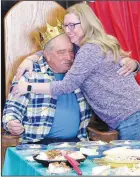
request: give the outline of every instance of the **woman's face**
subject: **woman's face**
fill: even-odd
[[[73,43],[79,46],[82,39],[83,39],[84,35],[83,29],[82,28],[81,23],[78,17],[79,16],[74,15],[76,14],[71,13],[66,15],[65,14],[64,22],[64,26],[65,32],[69,37],[72,43]]]

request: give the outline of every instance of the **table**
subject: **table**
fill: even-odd
[[[3,176],[13,176],[11,175],[18,176],[50,176],[50,175],[47,171],[47,167],[41,166],[43,165],[36,162],[30,162],[26,160],[27,155],[26,154],[25,149],[24,151],[18,150],[17,151],[15,147],[9,147],[6,152],[6,154],[3,168],[2,173]],[[85,160],[85,161],[81,163],[80,168],[82,171],[83,175],[91,175],[92,169],[96,164],[90,160],[88,159]],[[77,175],[75,171],[73,169],[72,172],[67,174],[69,176],[75,176]]]

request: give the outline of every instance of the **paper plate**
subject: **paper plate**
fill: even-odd
[[[76,148],[76,143],[75,142],[58,142],[58,143],[50,143],[50,144],[48,144],[48,149],[56,149],[57,148],[57,149],[71,149],[71,148]],[[73,149],[74,150],[74,149]],[[75,150],[76,150],[76,149]]]
[[[139,163],[140,162],[135,162],[131,163],[127,162],[129,163],[125,162],[117,162],[119,163],[115,162],[112,162],[104,161],[108,164],[113,168],[116,168],[126,166],[129,168],[132,168],[134,165]]]
[[[102,153],[103,152],[97,149],[94,149],[93,147],[91,148],[80,148],[80,152],[85,155],[86,155],[88,159],[99,158],[103,157],[105,155]]]
[[[110,141],[109,145],[128,145],[126,146],[133,145],[140,145],[140,141],[132,140],[112,140],[114,141]]]
[[[47,149],[47,145],[37,144],[20,144],[22,145],[17,145],[16,148],[16,150],[23,150],[36,149],[42,149],[43,150]]]
[[[87,158],[91,160],[91,159],[100,158],[101,158],[105,155],[101,154],[97,154],[99,155],[88,155]],[[84,155],[86,155],[85,153]]]
[[[96,146],[98,147],[99,146],[105,146],[109,144],[107,142],[99,141],[80,141],[82,142],[77,142],[77,146],[82,147]]]
[[[111,160],[111,162],[107,160],[103,157],[103,158],[98,159],[94,159],[93,162],[99,165],[109,165],[113,168],[116,168],[126,166],[129,168],[131,168],[135,165],[140,163],[140,162],[136,161],[138,162],[134,161],[136,162],[133,161],[132,163],[128,162],[112,162]]]

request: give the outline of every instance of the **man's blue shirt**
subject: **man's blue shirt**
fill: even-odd
[[[52,138],[59,138],[63,139],[69,138],[73,138],[77,136],[77,134],[80,122],[80,114],[79,105],[78,105],[76,97],[74,93],[69,93],[71,94],[64,94],[60,96],[57,97],[57,103],[56,110],[53,123],[51,128],[50,132],[47,137]],[[64,74],[55,74],[55,79],[58,80],[62,80],[64,76]]]

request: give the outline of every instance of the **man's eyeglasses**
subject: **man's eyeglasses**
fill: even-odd
[[[81,24],[80,22],[78,23],[69,23],[68,25],[64,25],[64,23],[62,26],[65,30],[67,26],[70,30],[73,30],[74,29],[76,25]]]

